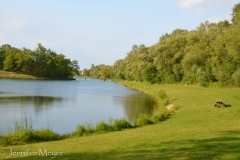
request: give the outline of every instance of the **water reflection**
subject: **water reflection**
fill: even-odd
[[[11,96],[9,97],[0,97],[0,105],[2,105],[10,107],[15,107],[20,105],[22,107],[34,106],[35,112],[39,112],[45,107],[49,106],[53,106],[54,103],[61,103],[63,99],[58,97],[42,96]]]
[[[124,110],[125,116],[129,119],[133,119],[137,118],[137,117],[140,113],[144,113],[151,114],[153,110],[154,106],[156,102],[151,97],[135,96],[128,96],[126,97],[116,97],[114,98],[116,103],[120,103]]]
[[[28,103],[33,104],[37,107],[45,105],[50,105],[54,102],[56,101],[61,102],[62,100],[62,98],[54,97],[37,96],[36,96],[16,96],[12,97],[0,97],[0,102],[3,104],[15,103],[28,104]]]
[[[0,94],[6,94],[11,92],[0,92]]]

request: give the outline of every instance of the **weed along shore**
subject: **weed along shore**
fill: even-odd
[[[41,149],[42,153],[46,155],[47,151],[51,152],[54,157],[54,153],[58,159],[135,159],[219,159],[240,159],[240,141],[240,90],[236,89],[222,88],[208,88],[191,85],[167,85],[153,84],[142,82],[134,82],[121,81],[117,82],[142,91],[157,98],[158,94],[165,98],[158,102],[164,104],[173,104],[172,108],[178,106],[179,110],[175,111],[173,115],[165,121],[149,125],[154,115],[150,116],[144,115],[141,121],[139,120],[138,124],[144,124],[144,127],[135,127],[126,120],[120,120],[110,119],[109,122],[99,123],[94,127],[83,125],[79,125],[71,136],[65,137],[61,140],[48,142],[26,143],[23,145],[15,145],[11,144],[0,147],[0,159],[16,159],[21,158],[25,160],[35,159],[39,158],[44,159],[48,159],[52,156],[31,155],[14,155],[7,157],[10,153],[10,147],[12,151],[21,152],[25,152],[29,147],[29,152],[37,152]],[[214,107],[213,104],[217,99],[221,99],[226,103],[231,105],[231,107],[221,108]],[[94,129],[98,128],[97,133]],[[125,129],[119,126],[127,127]],[[126,129],[128,127],[133,129]]]

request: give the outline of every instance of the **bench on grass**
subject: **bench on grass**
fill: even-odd
[[[220,108],[221,107],[226,107],[226,104],[221,101],[223,100],[218,100],[218,102],[217,100],[213,106]]]

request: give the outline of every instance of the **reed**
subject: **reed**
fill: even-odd
[[[52,131],[50,128],[38,130],[34,130],[33,127],[32,123],[32,119],[30,115],[23,113],[25,114],[22,114],[20,119],[15,118],[14,121],[14,131],[10,131],[7,135],[3,136],[0,136],[0,145],[6,146],[9,145],[15,145],[31,143],[39,142],[43,142],[56,140],[60,140],[65,138],[65,136],[59,134]]]

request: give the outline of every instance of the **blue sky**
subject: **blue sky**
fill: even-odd
[[[1,0],[0,5],[0,45],[5,44],[9,44],[14,47],[20,48],[24,47],[34,49],[37,47],[37,43],[42,43],[42,45],[58,53],[62,53],[72,60],[78,60],[81,69],[90,68],[91,64],[103,64],[112,65],[117,59],[123,59],[130,50],[134,44],[138,45],[143,44],[150,46],[158,42],[162,34],[169,33],[178,28],[192,30],[199,26],[201,22],[209,21],[214,22],[218,22],[226,19],[231,21],[231,15],[234,4],[240,3],[240,0],[67,0],[26,0],[22,1],[18,0]]]

